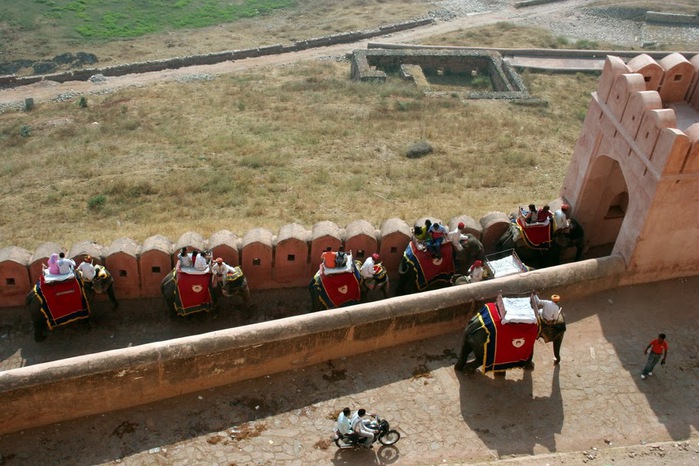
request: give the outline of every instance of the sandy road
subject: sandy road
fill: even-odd
[[[35,103],[47,101],[62,95],[84,95],[110,93],[129,87],[138,87],[198,74],[222,75],[261,67],[285,65],[301,61],[343,56],[353,50],[366,48],[368,43],[378,41],[389,43],[426,44],[425,39],[430,37],[464,29],[477,27],[504,21],[516,23],[520,19],[538,16],[547,16],[553,13],[571,12],[593,0],[570,0],[518,9],[511,6],[501,10],[461,16],[449,21],[438,21],[431,25],[378,37],[367,40],[274,55],[269,55],[241,60],[224,62],[212,65],[203,65],[153,72],[110,77],[105,82],[71,81],[63,83],[44,81],[30,85],[0,90],[0,107],[5,106],[22,108],[25,98],[33,98]]]

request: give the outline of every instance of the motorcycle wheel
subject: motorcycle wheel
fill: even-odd
[[[341,437],[337,437],[334,439],[334,443],[335,443],[337,447],[342,449],[351,447],[354,445],[351,443],[347,443],[344,441],[343,441]]]
[[[378,438],[379,442],[383,445],[392,445],[396,443],[400,438],[400,433],[396,430],[390,430]]]

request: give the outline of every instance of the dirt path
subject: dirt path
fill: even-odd
[[[527,8],[517,9],[511,6],[499,11],[495,11],[458,17],[449,21],[439,21],[431,25],[374,38],[362,41],[275,55],[270,55],[209,65],[194,66],[177,69],[107,78],[105,82],[75,81],[61,83],[46,81],[22,87],[0,90],[0,105],[21,107],[26,98],[33,98],[36,103],[64,96],[73,97],[80,95],[98,94],[114,92],[120,89],[136,86],[144,86],[159,82],[172,80],[198,74],[221,75],[269,66],[281,66],[301,61],[343,56],[355,49],[366,48],[369,42],[401,43],[418,44],[426,38],[464,29],[477,27],[504,21],[516,22],[520,19],[537,16],[545,16],[566,11],[571,12],[593,0],[569,0]]]

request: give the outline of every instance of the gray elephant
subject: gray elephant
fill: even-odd
[[[485,258],[484,248],[481,242],[472,233],[466,233],[459,242],[461,248],[455,248],[455,271],[457,274],[466,275],[468,272],[470,266],[477,260],[483,261]]]
[[[42,277],[29,292],[25,299],[25,305],[28,309],[33,323],[35,342],[41,342],[45,340],[49,330],[79,320],[90,318],[94,294],[106,294],[109,298],[114,309],[119,306],[113,288],[113,277],[103,265],[95,265],[95,277],[90,281],[84,280],[80,274],[76,274],[74,278],[53,283],[47,281]]]
[[[362,300],[363,292],[363,279],[360,273],[361,261],[353,261],[352,266],[349,272],[330,274],[323,274],[320,270],[312,277],[308,286],[311,299],[311,310],[314,312],[359,304]]]
[[[251,307],[250,300],[250,292],[247,280],[240,266],[230,267],[229,265],[227,273],[222,278],[214,290],[217,299],[221,296],[228,298],[236,296],[242,298],[244,311],[249,311]]]
[[[248,310],[250,306],[250,293],[247,281],[240,267],[230,267],[216,287],[213,286],[211,273],[199,274],[188,274],[174,269],[164,277],[161,283],[161,293],[165,300],[167,308],[175,316],[184,316],[200,312],[208,312],[215,309],[220,302],[221,297],[241,296],[243,303],[244,311]]]
[[[513,222],[497,242],[496,247],[497,252],[514,249],[521,260],[530,267],[541,268],[562,264],[564,254],[567,248],[576,247],[575,261],[581,260],[584,251],[585,237],[583,228],[576,220],[571,218],[569,230],[564,233],[559,232],[550,234],[550,242],[536,245],[530,244],[518,224]]]
[[[564,313],[560,312],[555,321],[546,321],[536,312],[537,323],[529,325],[519,324],[503,324],[494,316],[496,303],[488,303],[471,319],[464,332],[460,354],[455,366],[456,371],[472,372],[482,365],[484,372],[493,371],[504,371],[511,368],[522,367],[533,370],[533,351],[535,340],[541,337],[546,343],[553,342],[553,347],[555,364],[560,363],[560,350],[566,328]],[[516,351],[510,356],[506,354],[508,346]],[[474,359],[469,361],[470,354],[474,354]]]

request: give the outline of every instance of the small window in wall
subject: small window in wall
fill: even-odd
[[[356,254],[356,257],[360,259],[364,258],[365,256],[365,250],[361,249],[359,249]]]
[[[161,268],[158,266],[152,266],[151,269],[152,273],[157,274],[161,273]]]
[[[295,260],[295,255],[293,254],[288,254],[287,257],[287,261],[290,262],[294,262]]]
[[[13,278],[6,278],[6,285],[9,286],[15,286],[15,279]]]
[[[673,79],[675,80],[673,81],[681,81],[682,79],[682,75],[680,74],[676,75],[675,75]]]
[[[646,82],[650,82],[651,80],[651,76],[644,76],[644,81]]]
[[[253,258],[252,263],[253,266],[260,266],[261,264],[261,259],[259,258]]]
[[[607,219],[623,218],[625,214],[628,207],[628,192],[622,192],[617,195],[612,201],[608,210],[604,218]]]
[[[119,270],[119,277],[126,277],[127,275],[127,271],[125,270]]]
[[[398,251],[396,247],[394,246],[393,245],[390,249],[390,253],[393,254],[397,253]]]

